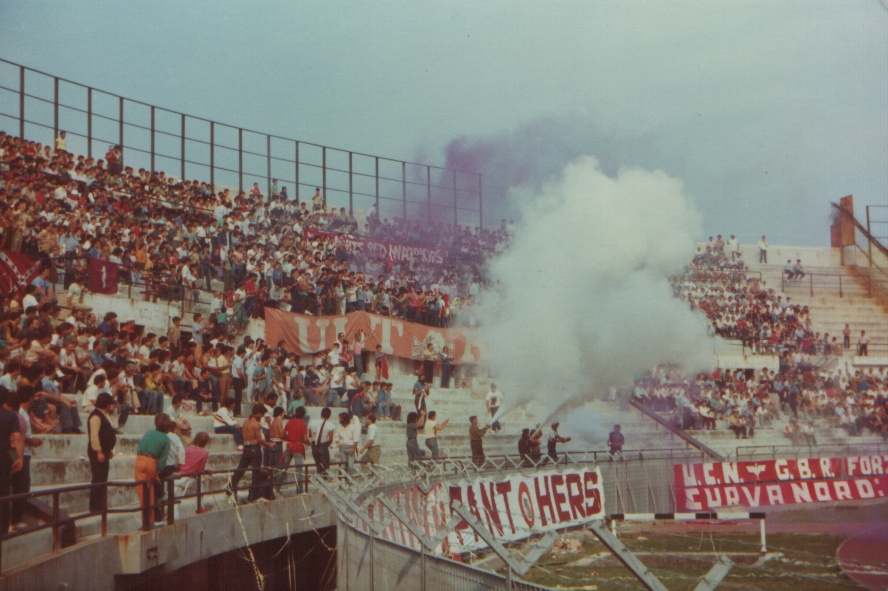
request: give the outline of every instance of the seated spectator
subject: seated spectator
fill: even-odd
[[[791,418],[784,428],[784,436],[790,439],[793,445],[798,445],[801,435],[801,431],[799,427],[798,422],[796,418]]]

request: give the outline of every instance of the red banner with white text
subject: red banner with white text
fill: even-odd
[[[425,265],[439,266],[444,264],[446,251],[442,248],[430,248],[394,242],[360,238],[345,234],[309,229],[305,229],[305,237],[312,238],[317,236],[336,237],[349,253],[353,253],[359,250],[371,257],[384,257],[393,264],[406,263],[413,261],[420,262]]]
[[[413,486],[393,490],[386,493],[387,500],[397,506],[402,515],[422,530],[423,535],[440,540],[435,554],[448,555],[481,549],[488,546],[465,521],[461,521],[445,536],[444,527],[454,514],[450,505],[455,501],[461,503],[489,533],[503,541],[518,541],[539,533],[583,525],[588,519],[604,518],[604,493],[600,470],[576,468],[566,472],[540,470],[530,474],[515,474],[503,479],[479,479],[468,484],[454,485],[439,481],[427,487]],[[398,518],[390,519],[389,510],[377,499],[366,505],[367,518],[374,523],[389,523],[378,537],[419,550],[420,542]],[[358,520],[357,526],[366,532],[370,529],[366,522]]]
[[[882,498],[888,496],[888,457],[878,456],[858,456],[860,457],[791,459],[674,465],[677,511],[703,511],[726,507],[750,507]]]
[[[439,328],[405,321],[400,319],[363,312],[355,312],[344,315],[316,317],[287,312],[271,308],[265,308],[265,337],[267,342],[275,345],[281,340],[285,341],[287,350],[302,354],[308,354],[323,351],[331,347],[339,333],[344,333],[351,343],[357,330],[363,330],[365,337],[365,349],[374,351],[376,346],[381,344],[383,353],[409,359],[420,359],[425,348],[431,343],[435,352],[440,353],[446,345],[454,355],[454,363],[477,363],[481,355],[478,329],[468,328]]]

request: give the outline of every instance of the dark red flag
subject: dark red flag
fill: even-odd
[[[116,294],[118,290],[118,264],[105,260],[94,258],[90,258],[88,263],[89,283],[88,288],[92,293],[111,294]]]
[[[7,293],[13,290],[17,291],[18,295],[23,295],[25,287],[31,283],[39,274],[41,267],[41,262],[33,259],[23,253],[3,250],[0,254],[0,293]]]

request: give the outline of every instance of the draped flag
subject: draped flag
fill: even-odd
[[[92,293],[111,294],[116,294],[118,291],[118,265],[110,261],[94,258],[90,258],[88,264],[88,269],[89,281],[88,288]]]
[[[31,283],[39,274],[41,267],[41,261],[33,259],[23,253],[3,250],[0,254],[0,292],[5,293],[15,290],[19,295],[23,295],[25,287]]]

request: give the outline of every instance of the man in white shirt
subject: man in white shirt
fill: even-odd
[[[503,397],[503,392],[497,390],[496,383],[491,383],[490,388],[485,401],[488,412],[492,418],[494,418],[502,403]],[[491,423],[491,429],[496,432],[502,429],[502,427],[498,420]]]
[[[378,465],[381,457],[381,445],[380,430],[377,424],[377,418],[374,413],[370,413],[367,417],[367,433],[366,440],[360,451],[363,455],[362,460],[368,462],[372,465]]]
[[[332,444],[335,425],[330,419],[332,413],[329,407],[325,407],[321,412],[321,418],[313,420],[309,423],[309,438],[311,443],[312,455],[317,468],[318,475],[326,472],[329,467],[330,461],[330,454],[329,449]]]

